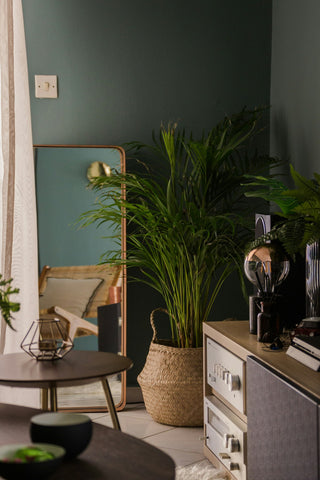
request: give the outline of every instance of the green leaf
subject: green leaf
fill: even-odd
[[[16,330],[15,329],[12,324],[13,317],[11,312],[16,312],[20,310],[20,304],[16,302],[12,302],[9,297],[12,295],[20,293],[18,288],[11,288],[11,284],[13,280],[12,278],[5,280],[0,273],[0,309],[3,319],[12,330]]]

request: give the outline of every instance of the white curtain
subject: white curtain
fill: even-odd
[[[14,314],[13,325],[17,328],[15,332],[8,328],[2,319],[0,331],[0,354],[21,352],[20,344],[30,325],[38,316],[38,286],[36,209],[33,153],[27,64],[23,18],[21,0],[0,0],[0,89],[1,99],[0,118],[1,122],[0,141],[0,237],[1,272],[5,278],[13,278],[13,286],[21,290],[14,300],[20,303],[20,311]],[[39,392],[32,389],[21,389],[1,387],[0,394],[0,402],[39,406]]]

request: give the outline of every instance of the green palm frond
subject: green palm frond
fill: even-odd
[[[11,284],[13,280],[12,278],[5,280],[0,273],[0,309],[3,319],[12,330],[16,330],[15,329],[12,324],[13,316],[11,314],[20,310],[20,304],[17,302],[13,302],[10,298],[11,295],[19,294],[19,288],[12,288]]]
[[[248,187],[259,187],[258,189],[247,191],[246,194],[247,197],[256,197],[261,198],[269,202],[274,202],[281,210],[284,215],[289,213],[298,205],[298,201],[294,195],[289,191],[287,186],[277,178],[260,176],[245,175],[245,178],[249,181],[247,184]]]
[[[320,176],[314,173],[314,179],[309,180],[296,171],[292,165],[290,165],[290,171],[295,187],[294,189],[290,189],[282,182],[272,177],[250,176],[246,176],[250,180],[249,187],[260,187],[245,194],[249,197],[259,197],[275,203],[282,211],[278,213],[284,219],[280,223],[273,228],[270,233],[258,239],[250,244],[252,246],[257,246],[269,240],[279,240],[290,255],[293,256],[298,252],[304,255],[305,245],[320,238]]]

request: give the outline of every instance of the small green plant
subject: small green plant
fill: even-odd
[[[249,183],[244,174],[261,174],[278,163],[273,158],[259,154],[250,144],[251,139],[259,132],[258,123],[262,115],[262,110],[244,110],[239,113],[225,118],[199,140],[187,135],[175,125],[162,126],[158,135],[153,134],[153,145],[134,142],[126,145],[126,150],[138,160],[139,171],[122,174],[115,171],[109,176],[98,177],[92,185],[99,195],[95,209],[83,215],[81,220],[83,227],[95,221],[98,226],[106,222],[119,226],[124,218],[127,224],[127,248],[125,261],[120,257],[120,249],[116,252],[106,252],[102,260],[109,263],[124,263],[129,267],[138,267],[141,275],[135,279],[152,287],[161,294],[170,318],[173,345],[180,347],[198,347],[202,345],[202,322],[207,320],[223,284],[233,271],[237,271],[244,293],[245,289],[242,270],[244,245],[252,237],[254,205],[245,198],[243,183]],[[152,173],[150,163],[158,164],[157,172]],[[126,198],[118,196],[122,188],[126,188]]]
[[[3,279],[3,277],[0,273],[0,310],[4,320],[12,330],[16,330],[15,329],[12,324],[13,317],[12,316],[12,312],[16,312],[20,310],[20,304],[16,302],[12,302],[9,297],[13,294],[19,293],[19,288],[12,288],[11,285],[13,279],[11,278],[7,280]]]

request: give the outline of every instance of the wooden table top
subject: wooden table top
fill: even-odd
[[[175,480],[175,465],[173,460],[165,453],[144,441],[105,426],[93,423],[93,432],[92,439],[87,449],[74,459],[64,461],[54,474],[50,475],[50,480],[69,480],[73,478],[80,480],[162,480]],[[30,443],[29,427],[31,416],[41,413],[39,410],[12,405],[0,404],[0,445],[12,443]]]
[[[61,359],[55,360],[36,360],[24,352],[10,354],[0,355],[0,385],[29,388],[47,388],[63,386],[70,386],[81,385],[95,382],[105,378],[110,375],[116,374],[131,368],[133,362],[127,357],[118,355],[113,353],[96,351],[81,351],[73,350]]]

